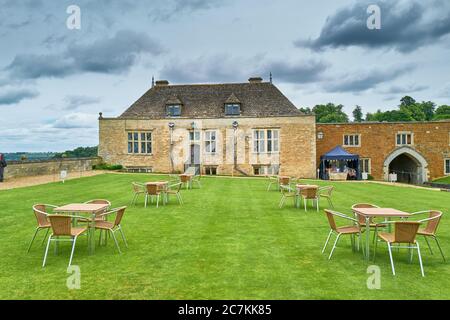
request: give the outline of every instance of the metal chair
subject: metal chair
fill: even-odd
[[[344,235],[350,235],[351,237],[353,251],[355,247],[355,235],[358,235],[358,248],[359,246],[359,240],[361,233],[361,229],[357,226],[358,221],[353,218],[341,213],[329,210],[325,210],[325,211],[330,227],[331,228],[324,246],[322,251],[322,255],[324,253],[331,237],[334,233],[337,236],[332,249],[328,258],[330,260],[338,243],[341,236]],[[335,217],[341,218],[350,221],[354,222],[352,225],[340,227],[337,227]]]
[[[323,198],[327,199],[329,205],[333,210],[334,208],[334,206],[332,202],[332,195],[334,188],[333,186],[323,186],[325,187],[321,187],[318,189],[318,193],[319,199]]]
[[[392,248],[405,249],[409,249],[410,253],[410,262],[412,262],[413,253],[412,249],[416,249],[418,253],[419,260],[421,271],[422,276],[425,277],[424,272],[420,250],[420,246],[416,238],[421,222],[401,221],[403,222],[393,222],[395,228],[394,233],[379,233],[378,237],[385,241],[387,243],[393,275],[396,276],[395,270],[394,263],[392,255]],[[375,262],[378,241],[376,241],[375,243],[374,258]],[[407,244],[407,246],[401,246],[401,244]],[[393,244],[399,244],[395,246]]]
[[[166,194],[167,196],[174,195],[176,196],[178,200],[180,205],[184,204],[181,196],[181,189],[184,183],[180,182],[179,183],[171,185],[170,185],[166,191]]]
[[[192,178],[192,186],[195,182],[197,184],[200,189],[202,186],[200,181],[202,176],[200,175],[194,175]]]
[[[72,220],[81,217],[60,215],[49,215],[48,218],[50,222],[53,233],[49,237],[46,248],[42,267],[45,267],[49,247],[51,242],[54,241],[56,246],[58,242],[68,241],[72,242],[72,246],[71,253],[69,261],[69,267],[71,265],[75,248],[77,237],[87,231],[87,227],[81,227],[83,228],[76,227],[72,227]],[[65,237],[69,237],[69,239],[64,239]],[[63,237],[63,239],[60,238]]]
[[[33,206],[33,211],[37,222],[37,226],[35,230],[35,232],[30,243],[28,247],[27,254],[31,249],[32,245],[38,233],[42,230],[46,230],[46,233],[42,241],[43,245],[45,241],[51,228],[51,225],[48,219],[48,215],[49,213],[47,209],[50,208],[54,209],[57,206],[45,204],[37,204]]]
[[[357,219],[359,224],[362,229],[366,228],[366,222],[365,217],[357,213],[358,212],[353,209],[362,208],[379,208],[379,206],[373,204],[365,203],[357,203],[359,204],[355,204],[352,206],[352,210],[354,214]],[[370,229],[374,229],[373,242],[375,242],[377,238],[378,229],[387,227],[387,226],[384,222],[380,223],[373,222],[373,218],[369,218],[369,225]]]
[[[442,211],[427,210],[429,211],[423,211],[412,213],[413,216],[418,215],[429,213],[429,217],[425,219],[417,221],[421,223],[426,223],[425,228],[419,228],[417,234],[424,237],[431,254],[433,254],[432,249],[428,240],[428,236],[434,239],[438,247],[444,262],[447,262],[445,257],[439,241],[436,235],[437,230],[442,216]]]
[[[318,189],[316,188],[305,188],[300,190],[300,195],[304,202],[304,208],[306,212],[307,210],[307,204],[308,200],[312,200],[314,206],[315,203],[316,207],[318,213],[319,211],[319,198]]]
[[[100,221],[105,220],[105,217],[100,217],[101,214],[107,212],[111,207],[111,202],[107,200],[103,199],[93,199],[95,200],[90,200],[85,202],[85,204],[104,204],[108,206],[103,210],[95,214],[95,221]],[[79,222],[88,222],[92,220],[92,219],[87,218],[83,218],[83,219],[76,220]]]
[[[270,191],[272,186],[273,185],[277,185],[278,181],[278,178],[279,177],[271,175],[273,176],[268,176],[268,180],[269,182],[268,186],[267,191]]]
[[[297,200],[298,194],[297,192],[292,192],[289,188],[285,186],[281,186],[281,194],[282,196],[279,204],[279,208],[282,208],[284,205],[287,198],[293,198],[294,200],[294,206],[298,205],[297,204]]]
[[[153,203],[153,199],[155,196],[157,200],[156,205],[157,209],[159,207],[159,203],[161,196],[161,190],[159,185],[155,184],[149,184],[145,185],[146,189],[145,198],[145,208],[147,207],[148,201],[149,196],[152,203]]]
[[[109,232],[109,233],[113,238],[117,249],[120,254],[121,250],[116,237],[115,232],[119,231],[121,235],[123,241],[126,247],[128,246],[126,239],[122,230],[121,223],[123,216],[127,207],[121,207],[102,214],[102,216],[107,216],[116,215],[114,222],[104,221],[96,222],[95,229],[100,229],[100,245],[102,241],[102,235],[103,231]]]
[[[130,204],[135,205],[138,197],[140,194],[145,195],[146,191],[145,185],[137,182],[132,182],[133,191],[134,195],[132,200]]]

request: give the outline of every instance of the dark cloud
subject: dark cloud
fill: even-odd
[[[360,46],[372,48],[385,47],[395,49],[402,52],[408,52],[413,51],[422,46],[438,42],[442,38],[450,34],[450,2],[442,0],[421,1],[417,0],[407,1],[385,1],[364,0],[356,3],[350,7],[339,10],[333,15],[329,16],[317,39],[295,41],[295,45],[299,47],[306,47],[316,50],[352,46]],[[381,30],[368,30],[367,25],[368,16],[367,9],[370,4],[378,4],[381,9]]]
[[[423,91],[428,89],[431,87],[424,85],[394,85],[385,89],[381,89],[376,92],[378,92],[382,94],[398,94],[411,93]]]
[[[323,88],[329,92],[348,92],[357,93],[376,88],[380,84],[389,82],[415,69],[413,66],[408,65],[406,66],[395,67],[383,69],[375,69],[367,71],[360,71],[342,76],[336,78],[323,84]]]
[[[149,37],[147,34],[128,30],[123,30],[118,32],[111,38],[101,39],[90,44],[75,44],[71,45],[63,52],[59,54],[40,55],[28,54],[17,55],[11,63],[5,70],[9,72],[12,78],[24,79],[33,79],[49,77],[59,78],[74,74],[86,72],[103,73],[123,73],[127,71],[134,65],[141,54],[158,55],[163,52],[161,45],[155,40]]]
[[[0,92],[0,105],[9,105],[16,104],[22,101],[22,100],[34,98],[38,96],[39,94],[38,92],[34,90],[24,89],[14,89],[16,90],[11,90],[4,92]]]
[[[283,60],[278,61],[273,61],[265,65],[264,70],[264,74],[268,74],[271,72],[276,80],[282,82],[298,84],[315,82],[322,79],[324,72],[328,69],[329,65],[321,61],[315,60],[308,60],[296,62],[291,63]]]
[[[167,0],[154,7],[152,11],[148,15],[155,21],[160,21],[169,20],[178,15],[183,14],[189,14],[198,11],[208,10],[219,7],[225,5],[226,2],[218,0]]]

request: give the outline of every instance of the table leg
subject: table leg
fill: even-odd
[[[370,237],[370,217],[365,216],[366,228],[366,253],[366,261],[369,261],[370,255],[369,247]]]
[[[89,252],[92,256],[95,252],[95,220],[96,216],[94,213],[92,216],[92,220],[91,225],[89,229]]]

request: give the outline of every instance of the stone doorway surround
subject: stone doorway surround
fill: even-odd
[[[387,181],[389,180],[389,168],[392,161],[401,155],[406,155],[410,157],[414,161],[415,161],[418,167],[418,171],[419,179],[418,183],[421,184],[429,181],[429,176],[428,163],[426,159],[418,152],[414,149],[410,147],[405,146],[396,149],[390,154],[386,158],[384,162],[383,170],[384,176],[384,180]]]

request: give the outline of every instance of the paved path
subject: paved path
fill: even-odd
[[[59,182],[60,180],[59,175],[41,175],[43,176],[24,177],[12,179],[9,179],[2,183],[0,183],[0,190],[5,190],[26,187],[44,184],[55,182]],[[88,177],[106,173],[104,171],[100,171],[94,170],[96,171],[88,171],[80,173],[81,172],[74,172],[68,173],[68,176],[66,180],[76,179],[82,177]]]

